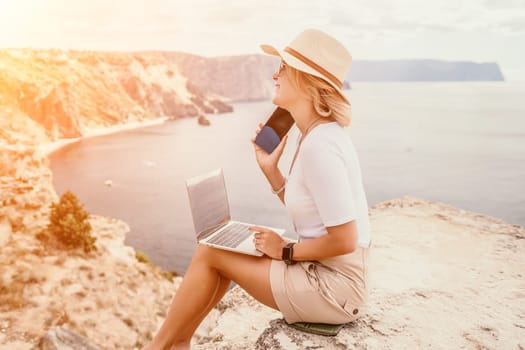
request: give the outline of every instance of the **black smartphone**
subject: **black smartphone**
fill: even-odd
[[[255,143],[262,148],[268,153],[272,153],[274,149],[278,146],[282,139],[287,133],[294,123],[294,120],[289,111],[281,107],[277,107],[267,121],[255,139]]]

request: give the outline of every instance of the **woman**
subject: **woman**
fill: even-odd
[[[273,77],[277,88],[273,103],[290,111],[301,133],[287,180],[277,166],[287,141],[287,135],[270,155],[253,143],[257,161],[274,192],[287,208],[299,238],[299,243],[288,242],[271,230],[254,226],[254,242],[257,249],[266,254],[262,257],[254,257],[199,245],[162,326],[152,342],[144,349],[188,349],[193,333],[204,318],[226,293],[232,280],[261,303],[281,311],[287,323],[308,322],[339,324],[352,321],[361,315],[367,297],[367,261],[370,238],[367,200],[363,189],[359,163],[349,136],[343,127],[350,124],[350,104],[341,91],[343,81],[351,64],[351,56],[344,46],[335,39],[321,31],[309,29],[301,33],[282,52],[268,45],[261,46],[266,53],[282,57],[281,65]]]

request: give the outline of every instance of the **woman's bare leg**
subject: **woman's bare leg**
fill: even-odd
[[[267,257],[255,257],[198,245],[196,252],[171,305],[170,309],[164,322],[152,343],[146,349],[154,349],[189,348],[189,342],[195,330],[203,319],[222,297],[226,291],[230,280],[234,281],[256,299],[267,306],[277,309],[271,290],[269,274],[271,259]]]
[[[200,315],[194,318],[193,323],[189,323],[185,330],[181,333],[180,338],[183,339],[180,343],[183,344],[187,344],[188,349],[193,335],[201,323],[204,319],[209,313],[219,302],[224,296],[228,290],[231,280],[221,277],[215,293],[212,299],[208,305],[204,308]]]

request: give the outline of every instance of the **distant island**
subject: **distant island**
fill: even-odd
[[[401,60],[371,61],[367,60],[361,61],[355,61],[348,76],[348,80],[352,82],[355,81],[504,81],[504,77],[498,64],[493,62],[487,63],[479,63],[463,61],[446,61],[427,59],[420,59],[418,60]]]

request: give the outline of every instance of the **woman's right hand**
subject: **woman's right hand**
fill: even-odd
[[[259,127],[256,131],[256,134],[251,140],[254,146],[255,153],[256,159],[262,171],[265,172],[270,171],[277,168],[279,160],[282,155],[285,146],[288,138],[288,135],[285,136],[271,154],[269,154],[255,143],[255,138],[260,132],[264,125],[261,123],[259,123]]]

